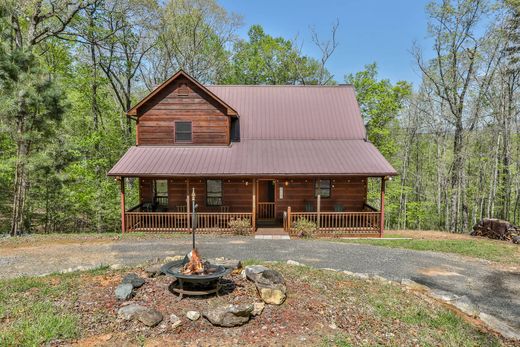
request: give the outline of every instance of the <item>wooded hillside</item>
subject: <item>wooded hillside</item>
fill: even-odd
[[[503,218],[517,225],[520,220],[520,0],[485,0],[434,1],[426,7],[434,55],[422,53],[425,48],[410,42],[411,56],[423,82],[413,86],[405,81],[393,83],[378,76],[377,64],[369,61],[364,71],[345,71],[345,76],[333,76],[327,69],[327,63],[337,47],[336,32],[340,23],[332,24],[329,37],[320,37],[312,31],[312,43],[322,55],[311,58],[302,53],[301,44],[288,38],[273,37],[260,25],[251,26],[246,39],[238,38],[237,31],[242,25],[240,15],[228,12],[214,0],[176,0],[164,1],[93,0],[87,1],[41,0],[25,2],[6,0],[0,6],[0,232],[67,232],[119,230],[119,186],[105,174],[135,140],[134,125],[124,114],[133,104],[180,68],[204,83],[237,84],[319,84],[352,83],[356,88],[370,139],[401,174],[387,185],[387,227],[449,230],[468,233],[475,222],[484,217]],[[126,193],[135,201],[138,190],[130,186]],[[373,195],[375,202],[378,194],[376,186]]]

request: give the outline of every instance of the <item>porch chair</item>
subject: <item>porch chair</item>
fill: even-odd
[[[312,201],[309,201],[305,200],[304,203],[305,206],[304,207],[305,212],[315,212],[314,205]]]

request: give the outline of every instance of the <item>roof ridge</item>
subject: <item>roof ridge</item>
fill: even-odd
[[[204,84],[205,87],[270,87],[268,88],[275,87],[291,87],[306,88],[304,87],[311,88],[330,88],[349,87],[353,88],[354,86],[352,84],[348,84],[326,85],[268,85],[264,84],[258,85],[236,84]]]

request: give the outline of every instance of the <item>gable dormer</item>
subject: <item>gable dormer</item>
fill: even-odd
[[[181,70],[155,89],[147,96],[127,112],[128,116],[136,119],[136,145],[142,145],[229,145],[232,136],[231,131],[232,126],[238,118],[237,112],[205,87]]]

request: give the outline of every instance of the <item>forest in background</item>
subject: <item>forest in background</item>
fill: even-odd
[[[433,44],[433,56],[424,55],[420,46],[410,42],[410,54],[422,76],[421,84],[413,86],[407,81],[392,82],[379,76],[376,62],[368,62],[363,71],[345,72],[345,76],[333,76],[327,69],[327,63],[337,47],[336,32],[340,23],[332,23],[328,37],[321,37],[311,29],[312,43],[322,55],[314,57],[304,55],[299,39],[270,36],[260,25],[250,26],[247,39],[238,38],[237,31],[243,25],[239,14],[229,13],[214,0],[144,0],[91,0],[87,1],[45,0],[21,1],[7,0],[0,3],[0,233],[116,231],[120,229],[119,185],[106,176],[107,172],[134,141],[133,124],[124,116],[129,107],[180,68],[206,84],[325,84],[352,83],[355,87],[370,139],[401,174],[387,184],[386,217],[387,228],[412,229],[435,229],[466,233],[476,221],[484,217],[502,218],[520,224],[520,0],[436,0],[427,5],[428,28]],[[378,205],[378,184],[374,181],[369,197]],[[131,202],[138,198],[135,183],[128,188]]]

